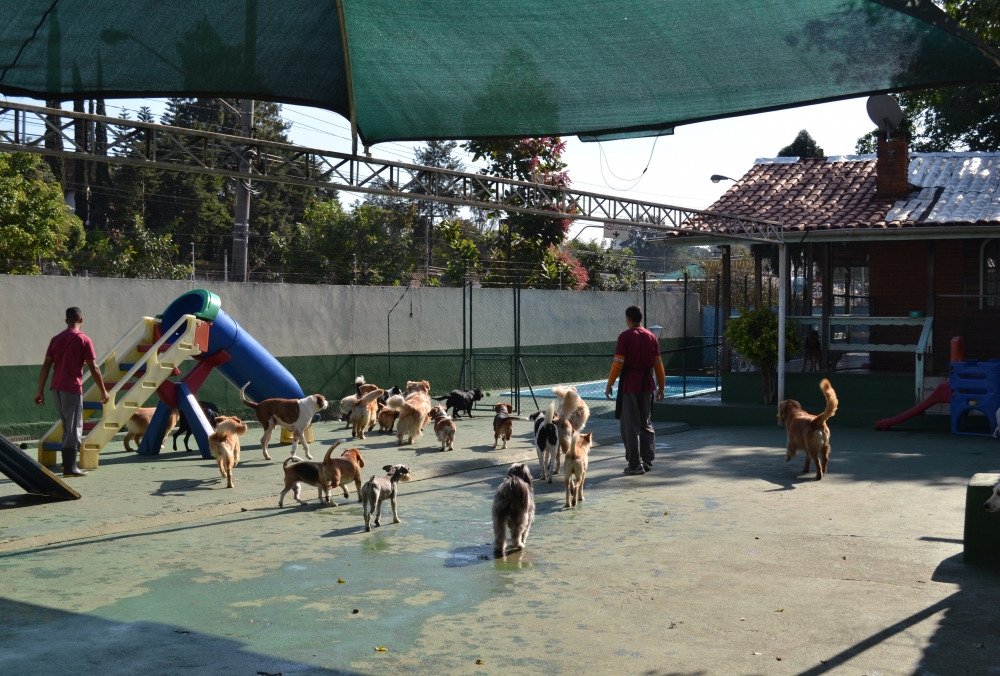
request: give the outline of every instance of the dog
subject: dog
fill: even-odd
[[[578,501],[584,501],[583,488],[588,466],[588,459],[592,441],[593,431],[585,434],[573,434],[570,446],[566,454],[564,483],[566,491],[566,508],[575,507]]]
[[[321,464],[321,477],[328,485],[327,503],[333,506],[337,506],[332,500],[332,491],[339,487],[342,491],[345,498],[349,498],[349,490],[346,484],[353,481],[360,501],[361,479],[361,470],[365,464],[360,450],[356,448],[350,448],[345,450],[340,457],[332,457],[334,450],[344,442],[339,440],[328,449]]]
[[[361,395],[360,387],[365,384],[365,379],[363,375],[355,378],[355,393],[341,399],[340,404],[341,419],[348,422],[344,429],[350,428],[349,416],[354,405]]]
[[[304,483],[318,488],[318,499],[322,504],[328,501],[332,488],[321,463],[306,461],[289,456],[283,463],[285,485],[279,497],[279,508],[283,507],[284,496],[292,489],[294,499],[301,504],[307,504],[300,496],[300,483]]]
[[[553,387],[552,391],[559,401],[557,414],[560,419],[568,421],[575,432],[581,432],[589,418],[590,410],[588,406],[579,395],[575,387],[570,387]]]
[[[221,475],[227,479],[227,488],[234,488],[233,470],[240,460],[240,437],[246,433],[248,427],[236,416],[220,416],[215,418],[216,427],[213,433],[209,438],[209,445],[211,453],[218,463]]]
[[[525,418],[509,415],[513,410],[513,406],[506,403],[498,403],[494,408],[496,414],[493,421],[493,425],[495,441],[493,449],[495,449],[502,438],[503,444],[502,448],[506,450],[507,444],[513,433],[513,420],[525,420]]]
[[[327,401],[321,394],[315,394],[298,400],[292,399],[270,398],[256,404],[245,397],[245,391],[251,382],[247,382],[240,391],[241,399],[245,405],[253,409],[259,422],[265,430],[261,440],[264,459],[269,460],[268,443],[275,427],[280,426],[292,432],[293,438],[290,456],[295,457],[297,445],[301,441],[307,458],[312,459],[303,432],[311,424],[313,416],[318,412],[327,408]]]
[[[409,481],[412,475],[407,465],[384,465],[383,470],[388,473],[382,477],[371,477],[362,487],[360,492],[366,533],[371,531],[371,519],[373,512],[375,517],[374,522],[375,527],[380,527],[380,514],[382,502],[389,498],[393,513],[393,523],[400,523],[397,507],[398,482],[403,481]]]
[[[492,515],[494,531],[494,552],[498,557],[506,552],[506,534],[509,527],[512,543],[511,551],[523,549],[535,514],[535,508],[531,472],[524,463],[516,463],[510,467],[504,480],[496,491],[492,508]]]
[[[458,420],[460,410],[465,411],[470,419],[472,416],[472,410],[474,403],[483,399],[483,391],[479,388],[474,388],[470,390],[454,390],[447,395],[440,397],[434,397],[438,401],[447,401],[444,406],[445,410],[452,409],[454,418]]]
[[[825,410],[818,415],[812,415],[803,410],[798,401],[788,399],[779,403],[779,416],[782,420],[787,431],[788,443],[786,453],[786,462],[791,461],[800,449],[805,451],[806,457],[803,473],[809,472],[811,462],[815,462],[817,470],[815,480],[820,480],[827,471],[828,461],[831,449],[830,442],[830,431],[827,425],[827,420],[835,415],[839,403],[835,392],[828,379],[822,379],[820,386],[826,400]]]
[[[376,388],[369,391],[361,396],[352,408],[349,418],[349,422],[352,427],[352,436],[365,440],[366,427],[369,431],[375,426],[378,408],[378,400],[384,393],[384,391]]]
[[[383,408],[377,415],[380,432],[392,432],[399,413],[388,408]]]
[[[193,432],[189,422],[183,412],[180,412],[178,428],[174,433],[173,438],[173,450],[177,452],[177,439],[180,434],[185,433],[184,442],[186,452],[191,452],[188,443],[189,439]],[[219,408],[214,404],[210,402],[198,402],[207,420],[214,430],[215,427],[214,418],[221,416]]]
[[[433,422],[435,435],[441,443],[441,452],[445,451],[454,450],[454,441],[456,433],[456,426],[455,422],[447,413],[443,407],[439,406],[434,406],[429,412],[429,416]]]
[[[538,411],[530,416],[534,421],[534,435],[541,471],[541,480],[546,480],[551,484],[553,480],[553,466],[558,463],[559,455],[558,433],[555,421],[555,401],[550,403],[548,412]]]
[[[1000,482],[994,487],[992,496],[983,504],[984,509],[989,512],[996,512],[1000,511]]]
[[[395,385],[389,389],[384,391],[383,395],[380,396],[379,399],[380,408],[383,407],[391,396],[398,395],[403,393],[401,389]]]
[[[147,408],[140,408],[130,417],[126,423],[127,433],[124,440],[125,449],[130,452],[133,450],[128,443],[134,439],[136,442],[136,453],[157,408],[149,407]],[[168,428],[164,436],[164,440],[174,427],[178,420],[179,412],[174,408],[169,417]]]
[[[402,446],[404,437],[409,437],[409,444],[413,444],[415,437],[422,435],[422,428],[427,424],[431,403],[429,395],[430,386],[428,381],[407,381],[406,396],[401,395],[395,395],[389,398],[386,403],[386,408],[398,412],[399,416],[397,427],[397,444]]]
[[[805,372],[807,362],[811,362],[809,371],[814,372],[819,371],[821,358],[822,345],[819,332],[814,329],[807,332],[803,345],[803,360],[802,371]]]

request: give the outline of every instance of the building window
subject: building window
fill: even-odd
[[[996,309],[1000,306],[1000,279],[998,279],[998,263],[1000,263],[1000,240],[993,239],[984,243],[982,255],[981,284],[981,307]]]

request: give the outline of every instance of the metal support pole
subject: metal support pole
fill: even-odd
[[[787,299],[786,289],[788,278],[788,246],[782,242],[779,246],[779,275],[778,324],[778,353],[777,376],[777,399],[779,403],[785,399],[785,365],[786,345],[785,334]],[[779,418],[779,425],[782,423]]]
[[[233,281],[248,282],[249,217],[250,205],[250,188],[245,179],[237,178],[235,218],[233,234]],[[250,99],[243,99],[241,103],[240,126],[240,135],[249,139],[253,130],[254,101]],[[249,172],[251,167],[245,151],[239,165],[241,172]]]
[[[684,284],[683,291],[684,295],[683,304],[682,337],[682,398],[686,398],[686,372],[687,332],[688,298],[688,274],[686,269],[684,272]]]
[[[715,309],[715,313],[713,331],[713,350],[714,356],[715,388],[717,392],[719,389],[720,353],[720,308],[720,275],[717,274],[716,278]]]
[[[520,414],[520,397],[519,386],[520,374],[517,367],[520,362],[520,291],[519,284],[516,280],[512,288],[513,292],[514,312],[514,363],[512,364],[513,370],[513,393],[515,409],[516,413]]]
[[[821,315],[822,325],[822,367],[828,372],[832,371],[832,360],[830,352],[831,338],[831,325],[830,318],[833,313],[833,260],[831,243],[824,243],[823,248],[823,263],[821,271],[822,277],[822,311]]]
[[[725,244],[722,248],[722,301],[721,305],[722,321],[722,335],[724,336],[731,312],[731,247]],[[723,369],[727,372],[731,370],[731,360],[730,349],[727,341],[724,341],[724,346],[722,358],[723,362]]]
[[[473,343],[473,283],[470,279],[469,284],[469,364],[470,374],[469,378],[470,382],[470,389],[475,388],[475,374],[473,368],[474,364]]]
[[[643,272],[643,284],[642,288],[643,296],[642,294],[643,302],[643,327],[646,328],[647,324],[647,274],[645,270]]]
[[[935,240],[927,240],[927,295],[925,316],[932,319],[935,315],[935,297],[936,293],[935,274]],[[930,349],[926,354],[923,361],[924,365],[924,375],[933,375],[934,371],[933,357],[933,340]],[[869,307],[869,314],[872,314],[872,308]]]
[[[463,281],[462,290],[462,338],[463,342],[462,347],[461,387],[463,389],[469,389],[466,380],[466,367],[467,363],[466,358],[466,299],[465,295],[466,285]]]

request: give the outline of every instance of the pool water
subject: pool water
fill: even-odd
[[[695,376],[687,376],[686,381],[686,392],[688,396],[716,391],[716,381],[715,377]],[[595,400],[605,400],[605,393],[606,381],[591,381],[593,382],[575,383],[577,391],[583,399]],[[668,376],[666,380],[665,397],[670,398],[682,397],[684,393],[684,384],[680,376]],[[552,387],[534,388],[534,397],[548,398],[553,396]],[[522,389],[521,397],[531,396],[531,391],[527,389]],[[617,382],[612,394],[613,399],[617,394]]]

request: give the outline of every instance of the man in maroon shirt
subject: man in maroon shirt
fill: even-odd
[[[657,383],[656,400],[660,402],[664,398],[665,376],[657,337],[642,326],[643,311],[635,305],[626,308],[626,323],[629,328],[618,336],[614,359],[606,388],[606,397],[610,399],[615,381],[621,376],[619,387],[619,397],[621,401],[620,427],[628,464],[624,473],[632,475],[641,475],[651,470],[655,452],[655,434],[651,421],[654,386],[651,370],[655,370]]]
[[[76,307],[66,309],[66,323],[68,328],[51,339],[40,374],[35,403],[40,406],[44,404],[44,389],[50,369],[54,365],[51,389],[63,426],[62,456],[63,464],[63,476],[86,476],[87,472],[80,470],[77,463],[83,429],[83,400],[82,377],[84,364],[88,367],[94,381],[100,389],[102,403],[106,403],[109,399],[101,373],[94,362],[96,357],[91,339],[80,331],[83,321],[82,311]]]

